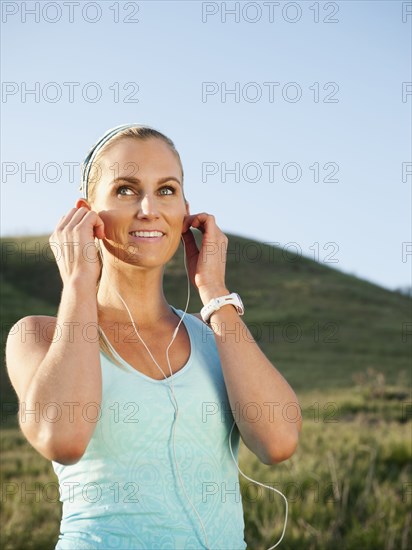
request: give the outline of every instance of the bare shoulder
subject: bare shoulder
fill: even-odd
[[[31,333],[35,335],[41,337],[43,331],[44,332],[46,327],[55,327],[57,321],[57,317],[42,315],[34,315],[28,316],[22,318],[15,323],[9,331],[8,338],[13,337],[20,333],[20,335],[28,335],[30,331],[35,331]]]
[[[46,355],[52,341],[57,320],[56,317],[40,315],[24,317],[15,323],[10,330],[7,337],[5,353],[6,361],[6,368],[12,384],[20,400],[23,400],[24,395],[29,384],[37,368]]]

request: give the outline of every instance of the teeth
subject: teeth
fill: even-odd
[[[129,233],[133,236],[140,237],[161,237],[163,234],[161,232],[155,231],[138,231],[137,232],[133,232]]]

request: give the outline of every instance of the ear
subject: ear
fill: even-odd
[[[186,210],[186,214],[189,215],[190,215],[190,205],[188,201],[185,201]]]
[[[77,200],[75,206],[76,208],[85,207],[89,210],[91,210],[91,207],[89,203],[86,199],[82,198],[81,198]]]

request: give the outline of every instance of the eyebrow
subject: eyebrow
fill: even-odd
[[[130,176],[121,176],[116,178],[109,184],[112,185],[122,181],[126,181],[133,184],[137,184],[137,185],[141,184],[141,179]],[[160,184],[170,181],[174,181],[181,185],[181,183],[177,178],[173,176],[168,176],[170,177],[164,177],[157,180],[157,183]]]

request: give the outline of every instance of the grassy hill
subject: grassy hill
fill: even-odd
[[[411,323],[412,298],[385,289],[306,258],[291,260],[281,249],[229,234],[226,274],[227,287],[241,295],[245,305],[244,321],[262,349],[295,390],[302,408],[303,426],[297,451],[289,460],[277,465],[266,466],[241,442],[238,465],[245,474],[282,492],[289,501],[288,528],[280,545],[281,550],[376,550],[407,549],[412,547],[412,525],[410,513],[412,461],[410,440],[411,428],[411,335],[407,335],[407,323]],[[1,369],[2,414],[0,483],[2,487],[0,547],[5,550],[53,550],[57,540],[62,509],[58,496],[57,479],[50,462],[31,447],[17,426],[17,416],[8,413],[17,402],[2,360]],[[1,277],[2,359],[7,332],[18,319],[33,314],[56,315],[62,286],[58,270],[48,245],[48,236],[0,240],[3,267]],[[250,550],[267,550],[281,538],[286,506],[281,496],[248,482],[239,475],[245,522],[245,536]],[[187,286],[182,247],[166,268],[164,282],[166,299],[176,307],[185,310]],[[196,290],[192,287],[188,312],[200,311],[202,305]],[[202,236],[194,232],[199,245]]]
[[[264,352],[286,378],[295,390],[344,388],[353,386],[353,375],[371,368],[383,372],[388,382],[394,383],[402,371],[406,372],[410,367],[409,345],[406,337],[402,335],[411,319],[411,298],[397,292],[393,292],[305,257],[292,258],[278,248],[229,234],[229,244],[227,253],[226,280],[228,288],[239,293],[245,304],[244,321]],[[0,241],[3,264],[1,284],[2,324],[1,353],[4,359],[4,345],[11,326],[21,317],[35,314],[56,315],[62,286],[56,263],[48,243],[48,235],[28,238],[5,238]],[[181,246],[175,256],[166,268],[164,282],[167,301],[180,309],[185,309],[187,285]],[[8,381],[2,360],[1,373],[2,398],[9,401],[15,399],[15,394]],[[202,304],[196,290],[192,287],[188,312],[200,311]],[[195,230],[197,242],[201,243],[201,234]]]

